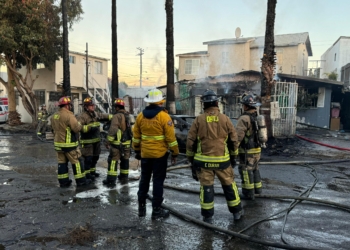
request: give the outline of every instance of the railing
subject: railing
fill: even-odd
[[[108,103],[108,106],[111,111],[111,108],[112,102],[108,87],[106,88],[101,87],[99,83],[93,78],[92,77],[92,82],[89,78],[88,80],[89,90],[86,89],[86,85],[84,84],[83,83],[83,88],[86,90],[89,96],[94,98],[97,102],[96,104],[101,111],[105,113],[109,112],[107,111],[103,105],[104,103]],[[85,76],[84,74],[84,79],[86,79]]]

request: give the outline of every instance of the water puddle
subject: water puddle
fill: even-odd
[[[10,181],[11,182],[15,179],[11,178],[6,181],[2,183],[0,183],[0,185],[10,185]]]
[[[4,165],[0,164],[0,170],[12,170],[12,168]]]

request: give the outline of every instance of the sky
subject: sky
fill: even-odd
[[[166,38],[165,34],[166,24],[165,0],[117,0],[118,65],[119,81],[124,81],[130,86],[140,86],[140,58],[138,48],[144,48],[142,78],[143,85],[166,85]],[[240,26],[242,37],[264,36],[265,30],[267,0],[174,0],[174,55],[208,49],[202,42],[226,38],[234,38],[236,28]],[[276,9],[275,34],[284,34],[309,32],[313,55],[309,60],[319,60],[322,54],[341,36],[350,36],[348,29],[350,22],[350,0],[278,0]],[[83,19],[73,27],[69,34],[69,50],[85,53],[87,42],[90,55],[111,59],[111,0],[83,0],[82,5],[84,12]],[[108,71],[108,76],[112,75],[111,62],[109,62]],[[178,57],[175,56],[175,67],[178,67]],[[310,61],[309,68],[314,63]]]

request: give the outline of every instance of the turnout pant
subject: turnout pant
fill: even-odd
[[[200,183],[200,198],[201,212],[202,216],[206,217],[210,217],[214,215],[214,178],[216,174],[221,183],[225,196],[227,203],[228,208],[231,213],[236,213],[242,210],[241,202],[236,184],[234,180],[234,174],[233,169],[230,165],[230,167],[223,169],[212,170],[204,168],[199,168],[199,171],[197,171],[197,175],[199,179]]]
[[[146,200],[148,194],[150,182],[153,173],[153,195],[152,206],[156,208],[156,207],[160,207],[163,201],[163,186],[166,175],[168,152],[165,155],[159,158],[141,158],[141,176],[139,184],[138,199],[139,203],[144,204]]]
[[[120,159],[120,175],[117,177],[120,179],[126,179],[128,178],[129,170],[129,164],[130,152],[130,148],[125,148],[124,151],[124,157],[123,155]]]
[[[79,149],[78,148],[76,149],[68,152],[60,151],[56,151],[57,155],[58,165],[58,180],[61,185],[63,185],[69,182],[68,166],[68,162],[71,162],[72,167],[73,171],[74,177],[77,183],[81,183],[86,181],[84,166],[83,158],[81,157],[81,153]]]
[[[83,158],[84,156],[84,161],[85,173],[87,178],[90,178],[90,176],[95,174],[96,172],[96,165],[99,158],[99,156],[101,152],[101,143],[99,142],[95,142],[97,143],[87,144],[82,144],[81,151]]]
[[[122,169],[122,164],[120,167],[120,172],[125,174],[126,172],[126,170],[124,166],[126,166],[125,162],[127,159],[127,174],[129,171],[129,167],[130,149],[129,149],[127,154],[125,151],[123,157],[120,150],[121,149],[111,146],[110,148],[110,152],[108,158],[108,164],[107,181],[116,181],[117,175],[118,175],[117,171],[118,161],[122,159],[123,159],[123,164],[124,169]]]
[[[240,163],[239,164],[239,172],[241,177],[242,183],[242,193],[249,197],[253,197],[255,193],[256,194],[260,194],[262,191],[262,185],[261,178],[259,170],[259,165],[258,165],[260,158],[261,154],[260,153],[254,154],[250,154],[240,153],[239,156]]]

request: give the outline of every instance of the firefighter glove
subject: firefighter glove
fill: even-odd
[[[232,166],[232,168],[234,168],[238,165],[237,164],[236,156],[230,156],[230,162]]]
[[[140,160],[141,160],[141,152],[139,151],[135,151],[135,159]]]
[[[191,167],[192,171],[192,178],[197,181],[200,180],[198,178],[196,169],[193,165],[192,163]]]

